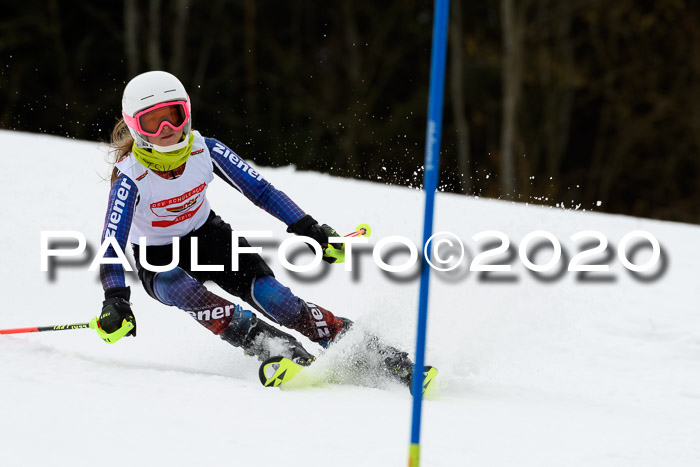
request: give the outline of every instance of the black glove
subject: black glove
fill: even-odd
[[[129,302],[130,294],[130,287],[113,287],[105,290],[105,299],[103,302],[102,312],[98,320],[99,327],[106,333],[110,334],[121,328],[122,324],[125,319],[135,326],[126,336],[136,336],[136,322]]]
[[[302,236],[307,236],[317,241],[320,245],[324,253],[323,260],[329,263],[335,263],[337,258],[327,255],[325,250],[329,247],[328,237],[341,237],[337,233],[335,229],[326,224],[320,225],[314,218],[307,214],[299,220],[288,227],[287,232]],[[344,250],[344,243],[336,243],[329,245],[338,250]],[[313,249],[309,244],[309,248],[313,251]]]

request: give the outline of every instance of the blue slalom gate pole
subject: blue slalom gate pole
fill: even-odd
[[[424,216],[423,249],[432,235],[433,223],[434,200],[439,176],[439,157],[441,134],[448,22],[449,12],[449,0],[436,0],[434,10],[429,94],[428,117],[426,134],[424,183],[426,198]],[[424,254],[422,259],[415,359],[414,377],[412,383],[413,403],[411,441],[409,449],[409,467],[420,467],[420,439],[422,396],[422,376],[425,363],[425,349],[428,303],[430,267]]]

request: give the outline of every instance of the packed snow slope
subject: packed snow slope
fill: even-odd
[[[700,227],[687,225],[441,194],[437,196],[435,230],[455,233],[468,251],[462,265],[452,272],[432,274],[427,361],[440,369],[438,392],[423,404],[422,451],[423,466],[700,466],[700,289],[698,281]],[[139,335],[108,346],[90,330],[0,336],[0,466],[168,465],[173,466],[406,466],[409,440],[411,397],[406,389],[387,381],[333,384],[299,390],[264,389],[258,381],[256,361],[210,334],[187,314],[149,299],[132,273],[128,277]],[[92,258],[86,254],[69,265],[66,258],[50,273],[40,271],[40,231],[71,230],[83,232],[94,255],[102,229],[108,193],[106,151],[97,143],[1,130],[0,241],[0,328],[83,322],[100,313],[102,292],[97,273],[87,271]],[[295,276],[280,266],[273,241],[254,238],[280,279],[302,297],[352,319],[387,342],[413,352],[419,283],[413,272],[387,274],[374,264],[370,248],[358,251],[353,273],[338,264]],[[370,247],[387,236],[400,235],[420,244],[422,232],[423,192],[297,171],[290,168],[259,168],[265,177],[318,219],[348,233],[361,221],[374,227]],[[238,230],[272,230],[278,243],[289,237],[284,226],[217,178],[208,191],[214,209]],[[659,240],[663,252],[658,266],[636,276],[622,265],[617,253],[621,237],[633,230],[646,230]],[[563,256],[555,270],[536,275],[524,266],[517,247],[529,231],[550,231],[562,245]],[[590,262],[610,265],[610,272],[583,274],[561,270],[590,238],[573,242],[571,235],[584,230],[599,230],[610,241],[606,252],[591,257]],[[493,257],[493,262],[513,265],[510,272],[483,274],[468,270],[470,261],[495,238],[476,241],[471,237],[486,230],[501,230],[510,240],[513,251]],[[319,360],[319,368],[331,367],[357,344],[351,337]],[[641,265],[651,258],[650,247],[626,247],[631,261]],[[553,252],[531,244],[530,258],[537,264],[547,263]],[[409,259],[406,248],[384,256],[393,265]],[[245,147],[226,141],[245,158]],[[305,253],[296,259],[300,264],[311,259]],[[309,350],[320,350],[305,339]]]

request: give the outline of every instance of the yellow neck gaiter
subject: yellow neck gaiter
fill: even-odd
[[[173,170],[183,165],[187,160],[191,153],[193,144],[194,134],[190,132],[188,145],[179,150],[164,153],[156,151],[155,149],[148,149],[140,148],[134,143],[132,147],[132,152],[135,158],[143,165],[151,170],[160,171],[168,171]]]

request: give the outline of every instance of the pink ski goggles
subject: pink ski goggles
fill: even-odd
[[[142,134],[153,137],[158,136],[165,125],[170,126],[173,130],[177,131],[183,128],[190,119],[190,103],[188,97],[187,101],[177,101],[160,103],[140,111],[133,118],[122,111],[126,125]]]

